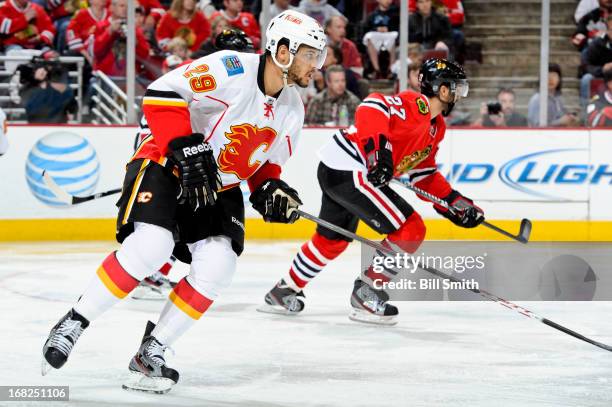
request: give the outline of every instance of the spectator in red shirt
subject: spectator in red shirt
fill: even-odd
[[[462,27],[464,23],[465,19],[465,13],[462,4],[461,0],[434,0],[432,5],[442,14],[447,16],[449,19],[452,27],[455,28]],[[416,12],[417,9],[416,4],[416,0],[409,0],[409,12],[412,13]]]
[[[259,25],[253,14],[246,12],[242,12],[244,5],[242,0],[223,0],[224,9],[213,13],[210,18],[212,20],[219,15],[222,15],[229,23],[231,25],[245,32],[252,42],[254,47],[256,50],[260,49],[261,37],[261,33]]]
[[[55,47],[58,52],[62,53],[66,47],[65,36],[67,27],[76,11],[79,10],[80,5],[78,0],[46,0],[46,8],[56,29]]]
[[[156,35],[157,40],[160,47],[165,50],[167,45],[172,38],[179,37],[185,39],[190,50],[195,51],[211,36],[211,29],[210,24],[202,12],[196,8],[196,2],[193,0],[173,0],[172,4],[168,12],[161,19],[157,28]]]
[[[48,51],[53,49],[53,43],[56,31],[50,18],[42,7],[27,0],[7,0],[0,8],[0,33],[3,37],[2,42],[7,53],[12,50],[23,49],[36,49]]]
[[[66,30],[66,41],[69,54],[80,55],[84,56],[91,65],[92,61],[91,52],[88,52],[87,47],[93,37],[97,24],[106,20],[108,16],[107,4],[108,0],[90,0],[90,6],[86,9],[82,9],[77,12],[70,22]]]
[[[159,0],[138,0],[138,4],[143,8],[144,15],[152,17],[155,21],[157,23],[166,12]]]
[[[196,52],[192,53],[192,58],[197,59],[215,52],[219,50],[217,48],[215,45],[215,39],[225,30],[231,28],[227,20],[221,14],[217,14],[215,17],[210,20],[212,29],[212,34],[210,38],[205,42],[202,45]]]
[[[342,51],[343,57],[342,65],[346,68],[350,69],[360,77],[363,77],[363,64],[359,53],[355,44],[346,38],[346,27],[347,21],[345,17],[341,16],[334,16],[325,21],[325,33],[326,33],[329,45],[340,47]]]
[[[93,48],[94,60],[94,69],[99,70],[110,76],[126,77],[126,34],[127,26],[126,22],[127,8],[127,0],[111,0],[110,15],[107,19],[98,25],[94,34]],[[136,57],[138,65],[148,59],[150,49],[147,41],[140,27],[136,27]]]

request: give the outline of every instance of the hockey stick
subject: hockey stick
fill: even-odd
[[[44,183],[55,195],[59,200],[69,205],[73,205],[97,199],[103,197],[119,193],[123,190],[120,188],[114,189],[102,192],[97,193],[92,195],[79,197],[71,195],[62,189],[57,184],[49,174],[44,170],[42,174],[42,178]]]
[[[519,234],[514,235],[486,221],[486,220],[482,222],[483,225],[505,236],[524,244],[527,244],[531,233],[532,225],[530,220],[524,218],[521,220]],[[392,183],[400,185],[445,208],[455,214],[455,208],[451,207],[447,202],[419,188],[414,186],[408,182],[393,178]]]
[[[516,304],[483,290],[472,288],[464,288],[467,290],[480,295],[486,299],[497,303],[509,309],[515,310],[522,315],[540,321],[540,322],[571,336],[608,351],[612,351],[612,346],[596,341],[546,318],[540,316]],[[381,244],[358,235],[308,213],[298,209],[297,212],[300,216],[346,237],[359,241],[384,253],[394,256],[399,253]],[[440,278],[451,280],[451,281],[461,283],[462,280],[431,267],[421,266],[419,267]]]

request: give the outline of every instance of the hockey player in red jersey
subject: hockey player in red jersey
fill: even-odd
[[[43,348],[44,362],[57,369],[64,365],[82,331],[104,312],[124,298],[145,278],[160,268],[170,256],[175,245],[188,245],[191,256],[190,273],[173,288],[156,324],[149,321],[141,344],[129,365],[130,378],[125,387],[142,391],[167,392],[178,380],[178,372],[166,366],[164,352],[203,315],[218,296],[231,282],[244,242],[244,205],[240,182],[247,181],[252,192],[249,200],[267,222],[293,223],[298,217],[296,210],[301,203],[297,192],[280,179],[281,168],[294,152],[303,125],[304,107],[295,85],[306,88],[316,69],[320,69],[325,59],[325,35],[318,22],[303,14],[289,10],[272,19],[266,32],[266,53],[262,55],[224,50],[204,57],[169,72],[152,83],[146,91],[143,102],[143,111],[152,135],[143,141],[127,167],[117,222],[117,238],[122,247],[108,255],[75,305],[52,329]]]
[[[319,152],[321,160],[318,170],[318,178],[323,194],[320,218],[351,231],[356,231],[359,219],[386,237],[382,243],[395,251],[414,253],[425,237],[425,225],[419,214],[402,198],[387,185],[394,176],[405,175],[416,186],[463,210],[452,213],[434,204],[435,210],[458,226],[472,228],[484,221],[483,212],[469,199],[453,189],[437,169],[435,157],[446,130],[444,116],[448,115],[457,101],[468,94],[468,83],[462,68],[455,63],[440,59],[432,59],[425,62],[420,72],[421,94],[411,91],[405,91],[393,96],[372,93],[364,100],[355,113],[355,126],[338,132]],[[349,244],[349,239],[320,225],[311,240],[302,245],[285,276],[265,295],[265,303],[259,311],[295,315],[304,309],[304,287],[331,261],[340,255]],[[394,274],[392,270],[376,274],[371,266],[356,279],[350,301],[352,308],[350,318],[357,321],[384,324],[396,324],[397,307],[387,303],[388,294],[373,287],[373,280],[389,281]]]

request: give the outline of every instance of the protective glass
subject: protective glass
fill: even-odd
[[[327,48],[325,48],[321,51],[314,49],[310,48],[306,48],[306,49],[298,51],[294,56],[299,59],[303,62],[314,66],[318,69],[321,69],[326,58],[327,52]]]
[[[469,85],[467,81],[468,80],[462,79],[464,80],[459,80],[455,81],[456,87],[455,91],[456,97],[464,98],[468,96],[469,89]]]

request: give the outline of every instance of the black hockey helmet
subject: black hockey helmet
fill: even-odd
[[[451,101],[448,105],[448,109],[442,112],[445,116],[449,115],[458,99],[463,97],[467,97],[469,88],[467,78],[463,69],[459,64],[443,59],[434,58],[424,62],[420,71],[419,77],[421,93],[428,97],[438,96],[440,88],[443,85],[449,88],[451,95]]]
[[[215,39],[214,45],[217,50],[231,50],[245,52],[254,52],[253,44],[251,40],[242,30],[235,28],[229,28],[222,31]]]

